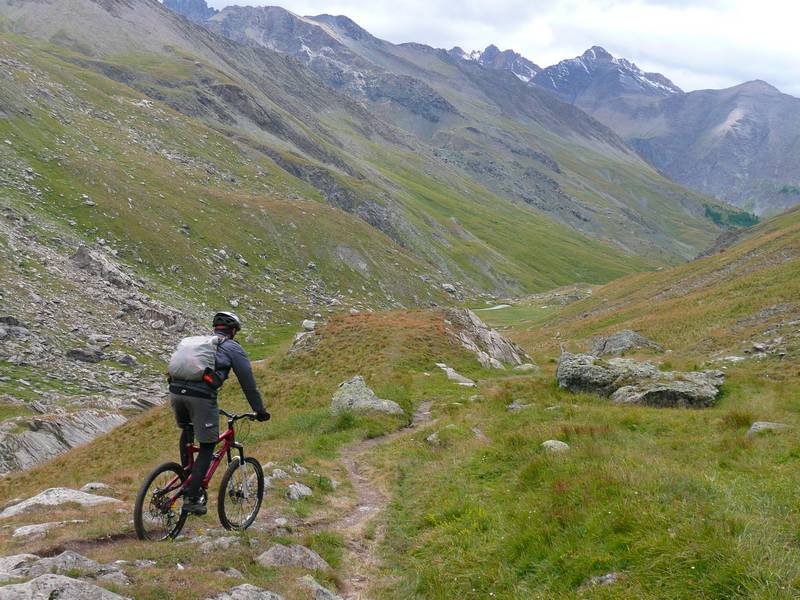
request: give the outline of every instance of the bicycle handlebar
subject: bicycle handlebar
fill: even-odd
[[[242,419],[246,419],[255,420],[258,416],[254,413],[246,413],[239,415],[229,413],[223,409],[220,409],[220,413],[232,420],[234,422]]]

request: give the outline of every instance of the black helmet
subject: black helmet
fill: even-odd
[[[213,327],[223,326],[231,329],[235,331],[241,330],[241,320],[235,313],[229,312],[217,312],[213,319]]]

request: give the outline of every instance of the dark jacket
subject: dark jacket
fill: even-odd
[[[203,397],[216,399],[219,387],[228,379],[231,369],[235,373],[247,400],[254,412],[258,413],[265,412],[265,408],[253,374],[250,361],[245,351],[239,343],[219,332],[214,333],[222,338],[217,347],[215,362],[215,372],[220,383],[216,389],[204,381],[192,381],[174,380],[170,381],[170,391],[177,394]]]

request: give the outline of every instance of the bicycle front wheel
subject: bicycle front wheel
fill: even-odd
[[[187,515],[175,504],[169,506],[171,499],[180,488],[186,477],[184,470],[179,464],[173,462],[163,464],[155,468],[143,483],[137,496],[134,511],[134,524],[137,536],[141,540],[148,540],[157,541],[176,537],[184,526]]]
[[[243,530],[249,527],[255,520],[262,504],[264,492],[264,477],[262,468],[259,462],[253,457],[246,457],[243,462],[238,457],[231,461],[222,479],[217,503],[219,519],[223,527],[229,530]]]

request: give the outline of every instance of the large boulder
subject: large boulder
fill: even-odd
[[[55,556],[41,558],[31,554],[24,554],[5,557],[0,558],[0,581],[51,574],[79,573],[82,577],[92,577],[117,583],[126,584],[128,580],[118,567],[111,564],[103,564],[71,551],[66,551]]]
[[[593,345],[591,353],[596,356],[616,354],[621,354],[627,351],[643,348],[659,351],[663,350],[661,346],[653,341],[632,330],[623,330],[609,336],[596,338]]]
[[[404,414],[402,407],[393,401],[381,399],[367,386],[362,376],[358,375],[340,384],[332,399],[331,407],[334,412],[354,411],[355,412],[372,411],[390,414]]]
[[[611,397],[614,402],[622,404],[639,404],[660,407],[687,407],[700,408],[712,405],[716,399],[725,374],[717,370],[698,372],[661,372],[654,364],[629,359],[615,358],[604,361],[595,356],[586,354],[573,354],[564,352],[561,356],[557,371],[558,386],[577,392],[587,392]]]
[[[44,574],[24,583],[10,585],[0,588],[0,596],[5,600],[43,600],[47,599],[70,600],[127,600],[127,598],[88,582],[61,575],[51,574]]]
[[[468,309],[446,309],[445,315],[449,333],[465,348],[473,352],[483,367],[503,369],[506,365],[515,366],[530,363],[529,357],[520,347],[506,339],[495,330],[488,327],[475,313]]]
[[[263,566],[270,567],[299,567],[308,569],[323,570],[330,568],[328,563],[318,554],[312,550],[304,546],[297,544],[288,545],[276,544],[257,557],[256,561]]]
[[[6,518],[14,516],[34,508],[39,508],[47,506],[55,506],[67,503],[77,503],[83,506],[94,506],[109,503],[120,503],[120,500],[109,497],[91,494],[68,488],[49,488],[39,494],[4,509],[0,514],[0,518]]]

